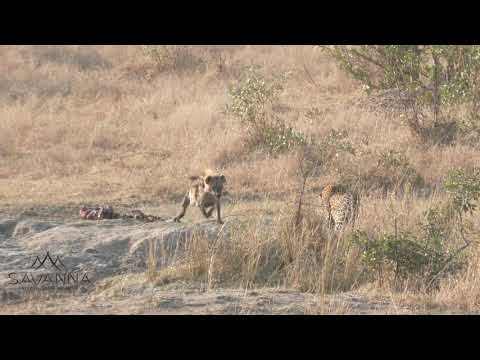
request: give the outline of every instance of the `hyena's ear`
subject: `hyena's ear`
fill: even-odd
[[[192,181],[198,180],[199,178],[199,176],[191,176],[188,178]]]
[[[221,174],[220,179],[223,183],[226,183],[226,177],[223,175],[222,176]]]
[[[209,184],[211,182],[212,178],[211,176],[207,176],[204,178],[204,182],[207,184]]]

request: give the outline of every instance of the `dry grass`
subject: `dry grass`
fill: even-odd
[[[271,193],[288,191],[288,170],[293,165],[288,155],[273,159],[260,155],[246,155],[240,141],[240,126],[222,112],[228,98],[226,89],[243,67],[251,62],[263,65],[269,75],[292,70],[293,75],[281,99],[287,110],[286,116],[301,130],[322,134],[338,120],[334,113],[324,119],[326,127],[320,127],[303,115],[314,105],[330,112],[352,93],[353,88],[334,66],[313,49],[298,47],[240,47],[224,50],[226,58],[225,71],[219,74],[214,67],[187,73],[161,72],[149,80],[135,74],[153,65],[139,47],[102,46],[36,47],[2,46],[2,74],[0,93],[1,106],[0,141],[0,186],[3,200],[57,202],[64,198],[81,201],[82,195],[91,199],[123,197],[127,194],[153,198],[174,198],[182,193],[187,175],[201,171],[205,167],[224,168],[229,176],[231,190],[238,194],[265,193],[268,185]],[[303,69],[305,61],[321,90],[311,84]],[[343,114],[340,123],[345,124],[354,114]],[[107,185],[98,195],[94,190],[102,183]],[[59,186],[63,189],[59,197]]]
[[[2,69],[0,93],[0,177],[1,201],[29,202],[33,199],[39,202],[98,200],[124,197],[128,194],[143,198],[175,199],[181,196],[187,175],[199,172],[205,167],[222,168],[229,176],[229,188],[240,197],[252,194],[283,194],[292,190],[294,185],[290,180],[296,161],[288,154],[273,158],[260,154],[248,154],[242,146],[240,125],[232,118],[224,114],[223,109],[228,100],[226,88],[249,62],[262,65],[267,74],[292,72],[280,100],[284,117],[297,129],[316,138],[324,136],[331,129],[346,129],[358,153],[355,158],[343,154],[340,162],[348,165],[343,168],[335,166],[325,169],[321,181],[341,177],[346,168],[353,175],[373,169],[381,151],[389,149],[403,150],[426,183],[432,186],[438,185],[449,167],[479,164],[475,150],[459,146],[425,150],[416,146],[408,131],[395,121],[387,121],[379,116],[348,105],[348,101],[359,95],[354,84],[315,48],[287,46],[265,47],[246,46],[225,49],[225,70],[219,74],[214,66],[185,72],[161,71],[149,80],[135,74],[154,65],[139,47],[111,46],[28,47],[22,46],[2,46]],[[215,63],[209,56],[206,62]]]
[[[213,242],[201,236],[195,236],[187,243],[185,256],[181,262],[176,265],[159,270],[151,281],[157,285],[163,285],[182,280],[203,284],[203,288],[210,290],[227,286],[248,289],[260,287],[273,287],[290,288],[308,292],[330,293],[352,290],[359,280],[359,260],[358,251],[349,244],[345,236],[337,236],[327,229],[314,213],[304,216],[299,225],[294,225],[295,214],[285,204],[273,203],[276,208],[276,214],[268,217],[266,210],[258,220],[249,219],[239,220],[229,224],[228,232],[223,233]],[[154,267],[150,266],[149,275],[154,273]],[[239,209],[234,207],[232,213]]]
[[[243,147],[241,125],[223,111],[228,100],[227,86],[241,74],[243,67],[252,63],[261,65],[267,75],[291,72],[278,105],[278,113],[298,130],[317,139],[325,137],[331,129],[347,131],[356,155],[342,153],[309,182],[309,190],[330,180],[349,178],[360,179],[371,188],[364,195],[357,227],[377,232],[392,228],[394,217],[403,228],[415,228],[423,211],[446,198],[440,187],[447,171],[454,167],[480,166],[479,149],[458,145],[426,148],[420,147],[398,118],[375,114],[353,104],[363,96],[357,84],[347,78],[319,49],[309,46],[261,46],[187,47],[188,56],[202,59],[202,66],[192,62],[182,62],[182,71],[159,69],[139,46],[0,46],[0,204],[34,204],[85,203],[134,200],[171,202],[183,196],[188,176],[200,172],[206,167],[217,168],[227,175],[228,189],[238,202],[227,211],[240,212],[250,210],[264,214],[273,213],[273,232],[265,233],[264,226],[255,223],[237,230],[228,245],[220,241],[212,246],[199,239],[192,244],[188,266],[177,269],[181,274],[163,273],[157,280],[167,282],[178,278],[203,279],[209,288],[219,283],[230,283],[245,287],[264,285],[286,285],[309,291],[329,292],[351,289],[358,285],[358,254],[348,247],[344,237],[336,237],[321,228],[317,221],[307,220],[301,233],[293,231],[286,224],[289,208],[276,208],[298,188],[297,169],[299,160],[291,152],[274,157],[247,150]],[[472,309],[480,305],[478,288],[480,253],[476,246],[470,250],[468,267],[461,275],[444,281],[430,300],[436,303]],[[378,167],[379,155],[388,150],[402,151],[428,190],[423,197],[407,189],[403,196],[386,197],[380,182],[399,181],[389,170]],[[309,202],[315,202],[315,196],[309,191]],[[254,206],[247,201],[256,200]]]

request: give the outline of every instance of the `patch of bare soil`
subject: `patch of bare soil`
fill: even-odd
[[[352,294],[343,294],[324,296],[317,296],[286,289],[274,289],[270,288],[245,290],[241,289],[217,289],[208,291],[198,286],[180,283],[174,283],[166,287],[139,286],[133,287],[117,288],[117,292],[97,291],[87,295],[60,297],[47,296],[34,298],[20,302],[3,303],[0,307],[0,314],[133,314],[156,315],[207,315],[211,314],[230,315],[281,315],[299,315],[310,314],[314,315],[331,314],[409,314],[414,312],[407,308],[394,307],[391,303],[383,302],[368,302],[361,298]]]

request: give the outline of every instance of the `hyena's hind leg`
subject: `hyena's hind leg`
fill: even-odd
[[[186,211],[188,207],[190,204],[190,199],[188,195],[186,195],[183,200],[182,205],[182,209],[178,215],[172,220],[179,223],[181,218],[182,219],[186,213]]]
[[[206,208],[207,210],[207,207],[201,207],[201,211],[205,218],[209,218],[211,217],[213,212],[215,208],[215,206],[211,206],[207,212]]]

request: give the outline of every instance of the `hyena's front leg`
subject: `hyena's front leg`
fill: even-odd
[[[176,222],[180,222],[180,219],[183,218],[189,205],[190,205],[190,199],[188,193],[184,198],[182,204],[182,209],[178,215],[173,219]]]
[[[217,210],[217,222],[218,224],[222,224],[224,223],[221,218],[220,200],[220,199],[218,196],[216,199],[216,206],[215,206]]]

